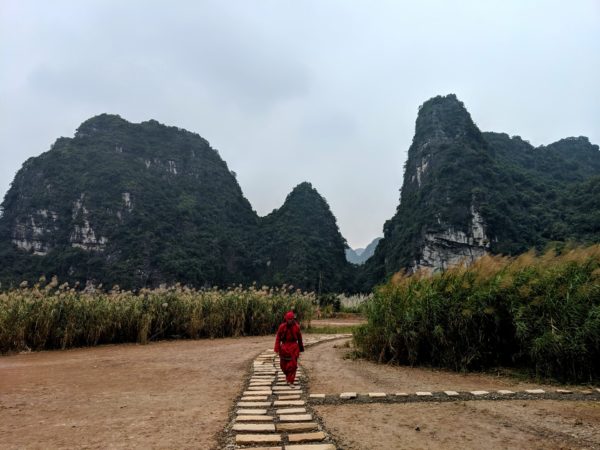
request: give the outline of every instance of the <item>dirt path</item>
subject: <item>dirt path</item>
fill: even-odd
[[[144,346],[126,345],[37,353],[0,357],[0,449],[40,448],[217,448],[218,436],[230,421],[229,415],[244,386],[265,386],[258,375],[248,383],[248,367],[257,368],[250,362],[273,344],[272,337],[165,342]],[[420,390],[527,389],[541,386],[485,375],[463,375],[441,371],[382,366],[371,363],[344,359],[346,351],[341,340],[315,345],[303,354],[301,362],[309,380],[309,391],[302,390],[301,398],[307,400],[307,413],[311,407],[323,420],[313,432],[330,431],[342,449],[452,448],[600,448],[600,401],[521,400],[432,402],[420,403],[318,405],[308,394],[320,393],[416,391]],[[279,401],[285,392],[274,390],[280,381],[278,375],[269,382]],[[262,356],[262,362],[273,364],[272,357]],[[255,400],[246,392],[246,401]],[[273,423],[282,418],[279,413]]]
[[[600,448],[600,403],[596,401],[554,401],[550,400],[516,401],[479,401],[435,403],[324,405],[314,407],[327,428],[345,449],[355,450],[421,448],[435,449],[460,448]],[[348,350],[341,341],[318,345],[305,355],[303,365],[309,378],[310,393],[371,392],[410,392],[421,391],[510,389],[515,391],[538,388],[554,389],[552,387],[518,382],[512,379],[479,374],[463,375],[445,371],[377,365],[366,361],[344,359]]]
[[[85,349],[46,352],[0,357],[0,448],[172,448],[211,448],[217,445],[216,436],[226,423],[232,402],[240,392],[244,376],[253,357],[273,343],[270,337],[164,342],[143,346],[135,345],[119,345]]]
[[[310,377],[310,388],[312,393],[340,393],[340,379],[344,380],[343,386],[345,391],[368,392],[400,392],[459,390],[467,391],[476,390],[497,390],[501,389],[520,390],[540,388],[551,388],[551,386],[521,382],[509,377],[498,377],[480,374],[463,374],[442,370],[415,368],[383,365],[363,360],[357,360],[347,359],[349,340],[321,344],[312,351],[306,354],[303,361]]]

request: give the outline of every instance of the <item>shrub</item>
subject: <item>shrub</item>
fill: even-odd
[[[168,338],[206,338],[267,334],[275,331],[287,310],[294,307],[299,320],[310,322],[315,295],[286,289],[251,288],[243,289],[239,287],[226,290],[196,290],[178,286],[167,289],[143,290],[137,293],[115,289],[108,293],[99,291],[83,292],[69,287],[66,283],[58,287],[58,280],[54,279],[45,286],[43,280],[31,288],[24,286],[18,289],[0,293],[0,352],[62,348],[124,342],[145,342]]]
[[[354,334],[356,346],[364,356],[381,361],[409,364],[426,364],[460,371],[489,368],[501,365],[526,368],[537,376],[550,377],[566,381],[592,381],[600,379],[600,244],[590,247],[565,250],[561,253],[551,250],[540,256],[530,252],[518,257],[486,256],[468,268],[458,267],[433,275],[422,271],[413,275],[397,274],[386,284],[376,289],[373,299],[365,304],[368,322]]]

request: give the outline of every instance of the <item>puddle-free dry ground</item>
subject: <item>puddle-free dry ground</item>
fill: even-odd
[[[600,401],[563,401],[543,400],[521,401],[476,401],[434,403],[323,405],[314,407],[327,428],[346,450],[363,449],[544,449],[600,448]],[[506,389],[516,391],[541,387],[550,390],[558,387],[520,382],[512,378],[481,374],[461,374],[438,370],[381,365],[370,362],[345,358],[349,350],[341,340],[317,345],[305,354],[303,365],[310,381],[310,393],[371,392],[403,392],[455,390],[460,391]]]
[[[219,434],[227,424],[229,411],[241,391],[250,362],[257,354],[273,345],[273,336],[208,340],[161,342],[148,345],[120,345],[62,351],[43,352],[0,357],[0,448],[145,448],[209,449],[217,447]],[[462,448],[600,448],[600,402],[538,400],[534,401],[483,401],[436,403],[325,405],[314,408],[344,449]],[[347,351],[342,341],[333,341],[308,348],[300,360],[309,376],[311,393],[338,393],[343,391],[386,392],[428,390],[523,389],[539,386],[490,375],[464,375],[441,371],[384,366],[343,358]]]

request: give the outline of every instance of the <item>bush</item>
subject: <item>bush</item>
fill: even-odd
[[[232,288],[227,290],[195,290],[179,286],[167,289],[142,290],[138,293],[116,289],[110,292],[83,292],[69,287],[66,283],[60,286],[54,278],[47,286],[43,280],[30,289],[26,286],[0,294],[0,352],[64,348],[112,343],[133,342],[146,343],[153,340],[169,338],[195,338],[255,335],[273,333],[281,322],[286,311],[294,307],[299,320],[309,322],[312,316],[314,295],[285,289]]]
[[[460,371],[489,368],[501,365],[525,368],[537,376],[550,377],[565,381],[597,381],[600,377],[600,244],[590,247],[565,250],[558,255],[554,249],[537,257],[532,251],[517,258],[486,256],[468,268],[460,267],[433,275],[423,272],[412,275],[397,274],[386,284],[376,289],[373,299],[365,304],[368,322],[355,333],[354,338],[358,349],[364,356],[381,361],[409,364],[426,364]]]

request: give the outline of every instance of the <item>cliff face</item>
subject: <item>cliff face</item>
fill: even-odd
[[[502,133],[480,132],[462,103],[453,95],[429,99],[419,109],[413,141],[408,153],[400,200],[395,216],[384,225],[384,238],[360,275],[363,289],[369,288],[399,270],[413,271],[425,267],[437,271],[463,262],[469,264],[487,253],[518,254],[533,247],[542,248],[550,242],[571,240],[584,243],[600,242],[600,211],[595,194],[600,178],[600,151],[584,137],[567,138],[546,146],[534,147],[519,137],[511,137]]]
[[[244,262],[247,245],[257,227],[257,217],[225,163],[203,138],[193,133],[153,121],[133,125],[117,116],[101,115],[84,122],[79,128],[74,138],[59,138],[48,152],[27,161],[17,175],[2,205],[4,213],[0,222],[0,237],[7,252],[6,243],[10,242],[19,253],[11,256],[27,266],[23,258],[29,257],[29,268],[45,267],[44,273],[77,279],[113,280],[127,286],[137,286],[181,279],[200,284],[206,281],[224,283],[236,281],[248,276]]]
[[[59,138],[49,151],[26,162],[16,176],[2,204],[3,214],[0,218],[0,280],[5,285],[26,279],[35,280],[41,275],[57,275],[63,280],[84,282],[90,280],[132,288],[179,282],[199,287],[258,281],[268,284],[292,283],[304,289],[316,288],[318,278],[324,288],[342,289],[337,269],[346,276],[347,265],[339,263],[339,247],[343,258],[344,241],[324,199],[308,184],[301,185],[292,192],[281,209],[264,219],[259,218],[243,195],[234,175],[216,151],[199,135],[150,121],[134,125],[117,116],[104,114],[83,122],[73,138]]]
[[[378,278],[403,268],[414,270],[424,267],[441,270],[463,261],[469,263],[489,252],[490,242],[486,223],[480,211],[480,197],[478,191],[480,175],[490,170],[492,163],[489,147],[461,102],[453,94],[445,97],[436,97],[423,104],[419,111],[413,143],[409,149],[400,201],[396,214],[384,227],[384,237],[376,250],[371,269],[379,273]]]

